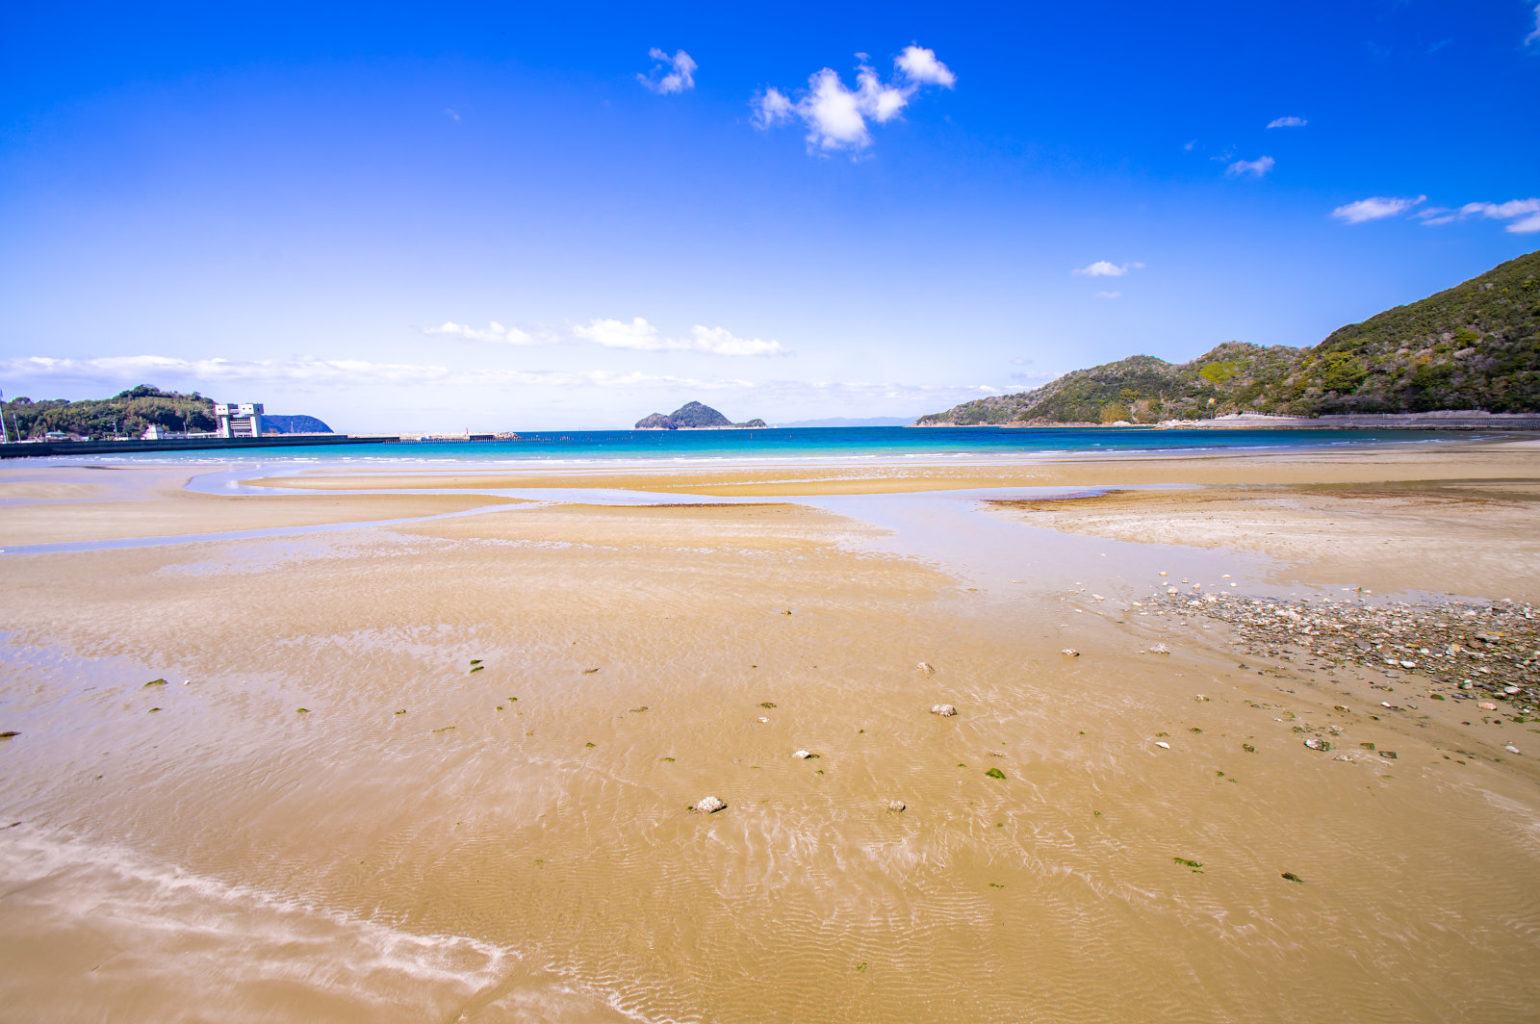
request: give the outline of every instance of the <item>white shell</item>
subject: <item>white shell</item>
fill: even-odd
[[[693,806],[693,810],[699,813],[708,814],[714,813],[725,808],[726,804],[721,800],[714,796],[708,796],[703,798]]]

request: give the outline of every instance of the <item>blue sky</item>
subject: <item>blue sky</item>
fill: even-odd
[[[1069,370],[1141,352],[1183,362],[1226,340],[1308,346],[1339,326],[1451,285],[1540,245],[1540,8],[1531,0],[1341,4],[843,5],[831,10],[628,5],[373,5],[14,5],[0,41],[0,384],[7,396],[93,398],[144,382],[321,417],[347,431],[619,427],[698,398],[738,419],[913,416],[985,394],[1024,390]]]

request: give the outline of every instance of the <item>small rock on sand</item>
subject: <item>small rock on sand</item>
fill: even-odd
[[[935,673],[935,668],[927,662],[923,661],[919,661],[916,666],[917,670],[926,675],[931,675]]]
[[[888,811],[892,813],[903,813],[906,809],[906,804],[902,801],[894,799],[889,801],[888,806]]]
[[[1080,656],[1080,652],[1073,648],[1065,648],[1061,650],[1061,654],[1070,658],[1077,658]]]
[[[1487,711],[1493,711],[1497,710],[1497,704],[1490,702],[1479,702],[1478,705],[1479,709]]]
[[[1170,647],[1163,643],[1157,643],[1148,649],[1148,653],[1163,655],[1169,655],[1171,651]]]
[[[797,759],[808,759],[813,756],[811,752],[804,749],[794,752],[793,757]]]
[[[709,814],[725,809],[726,803],[714,796],[708,796],[703,798],[694,805],[693,804],[692,810],[698,813]]]
[[[1169,750],[1171,749],[1169,743],[1162,741],[1156,741],[1155,745],[1159,748]]]
[[[931,707],[931,713],[944,717],[949,717],[957,715],[957,710],[954,705],[944,703],[935,705]]]

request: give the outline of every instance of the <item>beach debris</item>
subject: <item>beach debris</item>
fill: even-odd
[[[15,730],[7,730],[0,733],[0,741],[7,741],[21,734],[20,732]]]
[[[768,717],[762,716],[757,716],[757,722],[761,724],[769,724],[770,720]]]
[[[759,707],[766,709],[773,709],[777,707],[776,703],[769,701],[765,701],[760,703]]]
[[[903,813],[906,809],[906,805],[902,800],[893,799],[888,802],[887,809],[890,813]]]
[[[1160,655],[1167,655],[1171,654],[1171,648],[1164,643],[1157,643],[1148,649],[1148,653]]]
[[[297,708],[297,713],[302,714],[306,714],[310,713],[310,709],[303,707]]]
[[[1381,757],[1386,759],[1395,760],[1399,758],[1395,751],[1383,750],[1377,751]]]
[[[1281,878],[1297,884],[1304,884],[1302,879],[1292,872],[1286,872],[1281,873]]]
[[[792,756],[797,759],[802,760],[817,758],[819,755],[816,754],[804,749],[798,749]]]
[[[919,661],[916,666],[917,670],[926,675],[933,675],[936,670],[932,665],[924,661]]]
[[[1332,746],[1330,742],[1319,738],[1312,737],[1304,740],[1304,745],[1310,749],[1323,752],[1332,750]]]
[[[1503,749],[1509,753],[1518,754],[1520,753],[1519,748],[1512,744],[1506,744]]]
[[[1061,654],[1066,657],[1073,658],[1077,658],[1080,656],[1080,652],[1073,648],[1067,647],[1061,650]]]
[[[582,674],[587,675],[595,674],[600,671],[600,667],[590,667],[582,670]]]
[[[398,710],[393,713],[396,715],[403,715],[407,714],[407,710],[403,708]]]
[[[944,717],[949,717],[957,715],[957,710],[955,706],[947,703],[940,703],[932,706],[930,710],[932,714]]]
[[[690,808],[693,812],[704,814],[711,814],[723,810],[727,806],[725,802],[715,796],[708,795],[697,802]]]
[[[144,684],[145,688],[156,686],[163,686],[167,685],[167,680],[163,678],[157,678]]]
[[[1478,709],[1486,711],[1497,711],[1497,706],[1495,703],[1482,701],[1478,703]]]
[[[1249,753],[1256,753],[1256,748],[1253,744],[1249,743],[1242,743],[1242,749]]]
[[[1191,869],[1192,873],[1202,874],[1203,863],[1192,859],[1177,857],[1173,857],[1174,864]]]
[[[985,772],[986,777],[1002,780],[1006,778],[1005,774],[997,767],[992,767]]]
[[[1155,746],[1162,749],[1169,750],[1171,749],[1170,745],[1167,741],[1159,740],[1155,742]]]
[[[147,713],[156,713],[163,710],[160,706],[156,706],[149,709]]]

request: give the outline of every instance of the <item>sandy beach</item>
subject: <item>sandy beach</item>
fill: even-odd
[[[0,465],[1,648],[0,923],[0,1000],[6,1019],[106,1021],[1306,1021],[1529,1021],[1540,998],[1540,647],[1528,625],[1540,593],[1540,442],[1519,440],[1273,454],[849,465],[369,474],[238,467]],[[1375,624],[1401,601],[1445,624],[1435,649]],[[1259,634],[1241,618],[1328,615],[1357,625]],[[240,485],[215,494],[187,484],[217,468]],[[707,795],[727,805],[711,815],[689,809]]]

